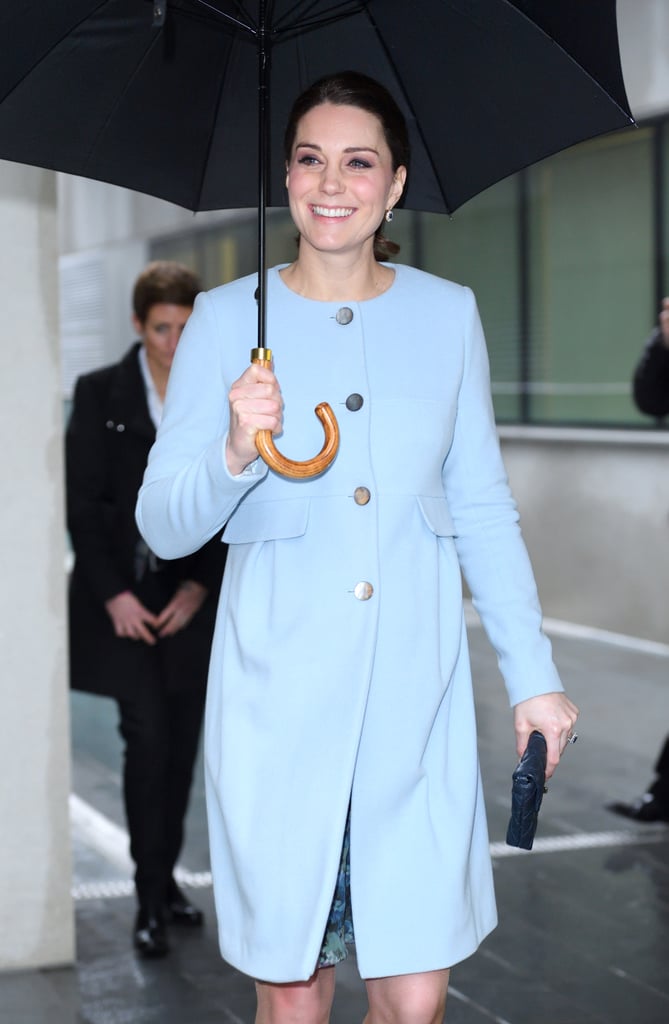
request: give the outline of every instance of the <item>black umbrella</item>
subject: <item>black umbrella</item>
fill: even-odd
[[[23,0],[2,5],[0,35],[4,42],[0,76],[0,157],[102,180],[156,196],[193,210],[259,206],[259,348],[265,348],[265,207],[285,204],[285,172],[278,145],[292,100],[317,77],[343,69],[360,70],[381,81],[397,99],[407,118],[413,147],[405,207],[448,214],[494,182],[576,142],[632,124],[621,72],[614,0],[335,0]]]

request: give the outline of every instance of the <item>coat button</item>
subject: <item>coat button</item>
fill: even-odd
[[[361,601],[367,601],[373,594],[373,587],[371,583],[364,581],[362,581],[357,583],[354,589],[354,596]]]
[[[360,486],[355,489],[353,497],[356,504],[361,505],[366,505],[370,501],[371,495],[369,489],[363,486]]]
[[[349,307],[343,306],[337,312],[335,318],[337,323],[341,325],[348,325],[353,319],[353,311]]]
[[[364,401],[363,397],[357,393],[352,393],[347,398],[345,403],[346,407],[349,411],[358,411],[362,408]]]
[[[124,432],[125,428],[125,424],[120,423],[116,425],[116,428],[117,432]]]

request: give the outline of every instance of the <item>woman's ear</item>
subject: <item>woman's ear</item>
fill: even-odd
[[[406,166],[400,165],[395,172],[394,178],[390,189],[388,207],[390,208],[398,202],[402,195],[406,181],[407,173]]]

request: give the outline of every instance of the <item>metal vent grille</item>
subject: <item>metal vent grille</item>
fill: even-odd
[[[105,267],[103,257],[77,254],[60,260],[60,323],[62,382],[63,398],[71,399],[76,379],[82,374],[90,371],[105,363],[104,327]]]

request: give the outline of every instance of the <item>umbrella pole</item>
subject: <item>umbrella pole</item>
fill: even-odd
[[[269,156],[269,105],[268,96],[270,56],[267,43],[266,26],[266,0],[259,0],[258,52],[258,243],[258,349],[265,349],[266,333],[266,287],[267,283],[266,250],[266,209],[267,205]],[[271,350],[267,362],[271,361]]]
[[[258,277],[257,301],[258,327],[257,347],[251,350],[251,362],[272,367],[272,350],[266,347],[267,270],[266,261],[266,215],[269,169],[269,81],[270,53],[266,29],[266,0],[259,0],[258,41]],[[303,461],[289,460],[277,450],[270,430],[258,430],[256,437],[256,448],[269,467],[281,475],[296,479],[313,477],[325,471],[335,458],[339,445],[339,430],[337,421],[331,407],[326,403],[320,403],[314,411],[324,430],[324,443],[320,452],[311,459]]]

